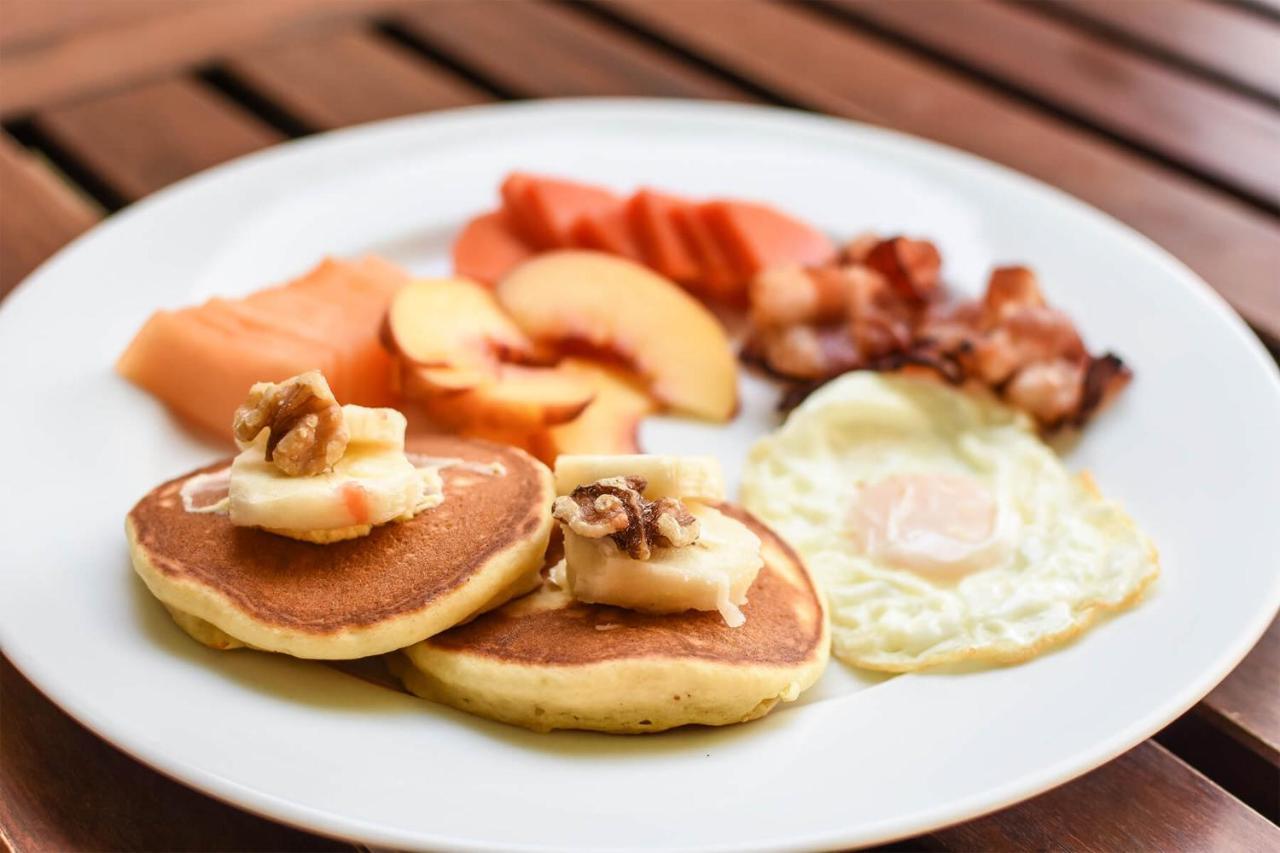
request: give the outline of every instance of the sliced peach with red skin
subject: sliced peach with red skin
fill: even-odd
[[[512,433],[526,433],[572,420],[580,415],[594,399],[595,391],[586,381],[554,368],[502,364],[496,366],[488,379],[472,387],[450,393],[426,394],[420,399],[427,413],[444,426],[460,429],[482,426],[504,429]]]
[[[419,279],[403,287],[392,301],[386,320],[386,337],[389,344],[403,360],[413,365],[438,369],[429,374],[453,390],[471,387],[487,380],[490,366],[503,359],[524,359],[532,356],[534,348],[529,339],[501,309],[488,289],[476,282],[460,278]],[[450,370],[458,372],[451,379],[445,374]]]
[[[676,411],[716,421],[730,420],[737,408],[737,364],[726,333],[714,315],[675,283],[638,264],[599,252],[568,250],[546,253],[523,263],[501,281],[495,292],[499,302],[527,335],[536,340],[581,344],[593,350],[613,352],[645,378],[650,393],[664,405]]]
[[[732,262],[739,278],[746,282],[764,269],[788,264],[815,265],[828,261],[835,253],[835,246],[827,236],[806,223],[764,204],[725,200],[706,202],[700,206],[699,213]]]
[[[638,430],[641,419],[656,410],[656,405],[644,389],[644,383],[641,377],[617,367],[583,359],[567,358],[558,365],[561,370],[585,379],[595,390],[595,399],[578,417],[566,423],[549,428],[536,448],[537,455],[549,464],[553,464],[556,457],[562,454],[596,453],[601,454],[639,453]]]
[[[468,222],[453,243],[452,250],[454,274],[492,286],[514,267],[536,253],[536,249],[521,238],[512,225],[506,211],[496,211],[476,217]]]

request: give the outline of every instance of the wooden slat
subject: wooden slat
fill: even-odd
[[[0,0],[0,49],[25,49],[32,45],[109,25],[133,22],[145,17],[179,11],[182,6],[170,0],[57,0]],[[218,0],[183,0],[188,5],[213,2]]]
[[[1274,622],[1255,648],[1245,659],[1198,707],[1202,715],[1274,766],[1280,766],[1280,620]]]
[[[1240,8],[1210,0],[1123,0],[1037,0],[1063,15],[1082,20],[1173,58],[1192,64],[1225,80],[1275,99],[1280,99],[1280,26]]]
[[[227,52],[299,32],[303,28],[334,20],[368,16],[404,0],[223,0],[213,3],[183,4],[180,11],[73,34],[37,49],[7,52],[0,59],[0,116],[8,117],[16,113],[119,87],[203,62]]]
[[[234,57],[225,69],[239,82],[312,129],[323,130],[422,111],[469,105],[489,100],[488,94],[449,72],[428,64],[412,51],[388,39],[363,30],[351,29],[317,38],[296,39],[280,46],[254,50]]]
[[[1149,741],[1081,778],[1031,800],[992,815],[926,836],[925,846],[947,850],[1019,851],[1026,850],[1116,851],[1125,850],[1280,850],[1280,829],[1158,745]]]
[[[0,133],[0,299],[4,296],[33,269],[55,251],[96,222],[100,214],[95,207],[62,182],[53,172],[6,135]]]
[[[234,157],[274,144],[283,138],[280,133],[253,118],[203,85],[180,77],[147,84],[126,91],[44,111],[35,115],[35,127],[68,155],[84,165],[124,200],[133,201],[181,178]]]
[[[1280,115],[1253,100],[1100,39],[1092,33],[1016,5],[985,0],[956,3],[951,0],[915,0],[909,3],[885,3],[880,0],[832,0],[832,5],[858,20],[869,22],[995,78],[1019,91],[1272,205],[1280,209]]]
[[[48,701],[5,659],[0,656],[0,730],[0,846],[19,851],[78,850],[154,851],[159,850],[352,850],[352,846],[299,832],[227,806],[175,783],[121,753],[79,725]]]
[[[523,97],[627,95],[742,99],[740,89],[569,7],[540,2],[504,2],[492,0],[439,0],[407,10],[395,19],[402,27],[443,55],[473,71],[504,92]]]
[[[832,26],[829,17],[806,8],[742,0],[731,4],[704,0],[626,0],[597,7],[686,50],[690,50],[794,104],[847,117],[864,119],[953,145],[1007,165],[1066,190],[1147,234],[1202,275],[1263,332],[1280,338],[1280,287],[1276,287],[1275,270],[1280,267],[1280,234],[1275,217],[1259,213],[1227,195],[1088,133],[865,34]]]

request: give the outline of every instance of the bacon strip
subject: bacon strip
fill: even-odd
[[[1131,382],[1132,373],[1115,354],[1090,355],[1069,316],[1045,303],[1035,272],[1021,265],[994,269],[981,300],[957,300],[948,294],[940,278],[941,253],[927,241],[897,237],[886,240],[863,234],[845,247],[835,261],[820,267],[767,270],[752,283],[751,332],[743,357],[796,384],[783,396],[781,407],[792,408],[823,383],[844,372],[859,369],[882,371],[924,369],[953,384],[979,383],[1033,417],[1044,433],[1083,425],[1107,405]]]

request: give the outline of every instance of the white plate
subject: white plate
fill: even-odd
[[[1280,384],[1275,367],[1236,316],[1186,269],[1129,229],[1042,185],[955,151],[876,129],[784,111],[691,103],[597,101],[510,105],[398,120],[284,145],[192,178],[117,215],[42,267],[0,310],[0,441],[7,464],[0,501],[1,626],[4,652],[51,698],[90,728],[161,771],[224,800],[292,824],[387,846],[528,849],[679,847],[733,849],[867,844],[970,818],[1066,781],[1136,744],[1190,706],[1238,663],[1272,618],[1280,598]],[[1095,422],[1067,462],[1095,470],[1105,492],[1122,500],[1162,549],[1165,573],[1148,601],[1058,651],[1021,666],[969,673],[872,678],[835,664],[807,701],[747,726],[636,738],[580,734],[536,735],[470,717],[361,682],[321,665],[261,654],[208,652],[180,634],[130,571],[122,530],[123,514],[152,484],[204,462],[214,451],[178,429],[157,402],[113,375],[112,361],[150,311],[219,294],[238,294],[304,270],[323,254],[381,253],[421,271],[444,270],[449,239],[463,218],[494,204],[498,179],[517,166],[628,187],[646,183],[683,192],[768,199],[838,234],[870,227],[937,238],[952,280],[972,291],[993,262],[1025,260],[1041,272],[1051,299],[1077,317],[1091,345],[1120,351],[1138,376],[1118,405]],[[736,476],[748,441],[770,423],[768,389],[752,385],[743,417],[727,430],[656,420],[643,430],[651,451],[716,451]]]

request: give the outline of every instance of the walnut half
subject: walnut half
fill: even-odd
[[[700,523],[678,499],[669,497],[651,501],[641,496],[648,482],[640,476],[608,478],[575,488],[569,496],[557,497],[553,507],[553,516],[581,536],[594,539],[608,536],[633,559],[648,560],[654,547],[683,547],[695,543],[700,535]]]
[[[246,401],[237,409],[233,421],[234,437],[244,445],[252,443],[264,429],[269,430],[264,457],[289,476],[305,476],[323,473],[331,469],[345,452],[350,437],[340,407],[321,372],[312,370],[278,383],[258,383],[253,386]]]

